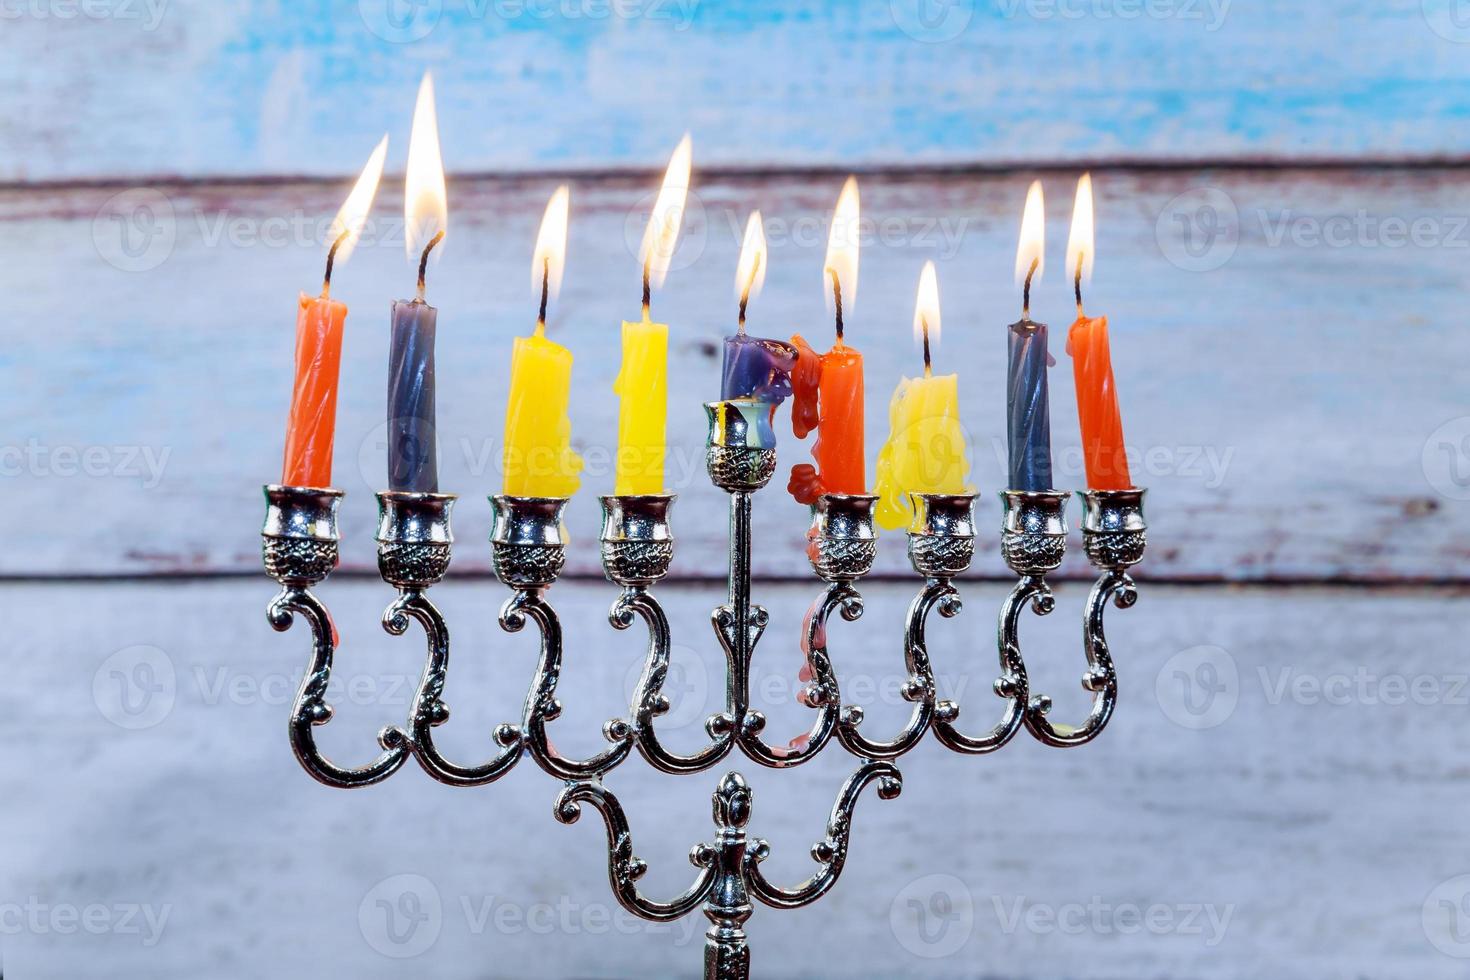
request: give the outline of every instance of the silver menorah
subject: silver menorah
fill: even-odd
[[[1024,728],[1047,746],[1079,746],[1100,735],[1114,711],[1118,680],[1104,632],[1105,606],[1130,607],[1138,596],[1128,571],[1145,551],[1144,489],[1082,492],[1084,547],[1099,575],[1084,606],[1083,641],[1088,665],[1081,682],[1093,699],[1087,719],[1075,727],[1050,721],[1051,698],[1031,695],[1019,641],[1019,618],[1027,605],[1043,616],[1056,606],[1046,575],[1060,567],[1066,549],[1068,492],[1003,491],[1002,554],[1019,579],[998,612],[996,696],[1005,703],[998,723],[978,735],[960,730],[961,705],[938,697],[924,632],[931,613],[953,618],[962,608],[954,579],[969,569],[974,553],[974,494],[912,494],[916,518],[908,534],[908,556],[925,583],[908,608],[903,649],[907,677],[901,695],[914,706],[904,728],[886,741],[864,735],[862,708],[842,705],[839,682],[826,643],[826,622],[835,613],[852,622],[864,613],[857,582],[872,569],[877,547],[872,495],[826,495],[813,504],[809,556],[814,573],[827,585],[806,619],[809,683],[800,700],[816,713],[807,736],[778,747],[761,740],[766,717],[750,707],[749,664],[769,617],[751,598],[751,518],[753,497],[776,472],[776,453],[758,419],[770,406],[755,399],[708,403],[707,473],[730,498],[728,596],[711,617],[727,663],[724,711],[707,719],[708,745],[685,756],[662,745],[655,724],[671,707],[662,689],[671,663],[671,627],[651,587],[668,573],[673,555],[672,495],[602,496],[601,557],[606,576],[622,590],[611,606],[610,625],[623,631],[642,618],[650,640],[628,718],[609,721],[602,731],[610,746],[588,759],[568,759],[554,748],[546,729],[563,710],[556,693],[564,656],[560,621],[545,595],[564,567],[566,541],[561,519],[568,499],[493,496],[492,558],[498,576],[513,592],[500,611],[500,626],[517,633],[533,620],[540,634],[539,659],[519,723],[501,724],[493,733],[499,752],[483,763],[464,765],[446,759],[434,743],[434,730],[450,717],[443,695],[449,656],[449,629],[426,591],[443,578],[450,564],[452,494],[380,492],[377,560],[383,579],[399,591],[381,619],[389,634],[402,635],[416,619],[427,633],[428,655],[408,725],[383,728],[378,758],[361,768],[339,767],[318,751],[313,730],[332,718],[326,697],[336,641],[328,611],[311,590],[338,564],[338,490],[269,485],[263,539],[264,567],[282,587],[267,609],[271,626],[284,632],[302,614],[313,631],[313,655],[294,704],[288,733],[295,756],[310,775],[331,787],[361,788],[387,779],[412,757],[435,779],[457,787],[491,784],[528,754],[545,772],[566,782],[552,812],[561,823],[576,823],[585,802],[599,811],[607,828],[610,885],[622,907],[645,920],[672,921],[702,907],[711,924],[705,943],[705,977],[726,980],[748,979],[750,956],[744,926],[757,901],[777,909],[810,905],[833,887],[845,864],[855,801],[871,782],[883,800],[898,796],[903,780],[893,762],[916,746],[928,730],[955,752],[978,755],[998,750]],[[824,837],[811,848],[819,870],[794,888],[777,887],[761,871],[770,846],[745,834],[754,796],[740,773],[727,773],[712,796],[716,837],[691,849],[697,876],[687,891],[664,903],[637,890],[647,865],[635,856],[626,812],[600,780],[636,751],[658,771],[682,775],[708,770],[737,748],[759,765],[783,770],[813,759],[834,737],[862,763],[840,788]]]

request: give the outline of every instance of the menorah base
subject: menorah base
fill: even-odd
[[[753,810],[753,792],[739,772],[726,773],[712,797],[717,834],[713,842],[696,845],[690,852],[690,862],[701,871],[691,887],[671,902],[656,902],[638,893],[637,882],[647,871],[647,864],[634,855],[630,828],[620,802],[598,781],[570,784],[558,797],[553,814],[564,824],[576,823],[581,814],[581,803],[591,803],[603,816],[609,849],[609,880],[620,905],[631,913],[647,920],[666,922],[683,917],[701,905],[711,923],[704,950],[705,980],[749,980],[751,955],[743,925],[753,913],[752,898],[774,908],[790,909],[812,904],[835,885],[847,858],[852,817],[859,794],[868,784],[876,782],[880,799],[893,799],[901,793],[902,775],[891,763],[868,761],[845,781],[832,808],[825,837],[811,848],[812,858],[821,866],[816,873],[793,889],[778,888],[767,879],[759,867],[771,851],[765,839],[747,838],[746,829]]]

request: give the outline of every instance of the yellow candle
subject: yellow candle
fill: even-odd
[[[573,356],[568,349],[546,338],[540,324],[532,336],[515,338],[512,355],[510,392],[507,405],[504,454],[504,494],[515,496],[546,497],[570,497],[578,490],[583,461],[571,446],[571,426],[568,412]]]
[[[686,134],[674,151],[646,228],[639,255],[643,273],[642,320],[622,322],[622,366],[613,388],[620,399],[619,436],[614,492],[618,495],[644,495],[665,493],[668,325],[651,321],[650,310],[652,291],[664,282],[677,240],[690,176],[692,155],[690,137]]]
[[[881,527],[896,529],[907,525],[914,516],[909,494],[917,492],[936,493],[968,493],[969,464],[964,435],[958,416],[958,376],[954,374],[901,380],[890,404],[890,434],[880,451],[876,466],[876,492],[880,499],[874,513]]]
[[[666,442],[668,325],[645,320],[622,323],[622,367],[613,388],[620,399],[618,454],[616,461],[615,493],[621,495],[657,494],[664,493]]]
[[[915,517],[909,493],[967,493],[970,465],[965,437],[959,418],[958,375],[933,376],[931,365],[931,335],[937,339],[940,325],[937,279],[932,261],[923,267],[913,327],[923,346],[925,376],[916,379],[902,378],[890,403],[890,433],[877,458],[875,492],[879,498],[874,515],[883,528],[896,529],[910,523]]]

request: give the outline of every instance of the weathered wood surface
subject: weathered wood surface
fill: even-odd
[[[1099,172],[1100,258],[1087,309],[1111,316],[1115,363],[1136,481],[1151,487],[1152,550],[1144,574],[1181,579],[1459,580],[1470,576],[1463,474],[1470,464],[1457,422],[1469,415],[1465,173],[1446,172]],[[252,572],[258,568],[259,486],[277,477],[290,374],[296,291],[316,288],[324,251],[319,238],[344,189],[335,184],[166,187],[157,192],[83,189],[0,192],[0,235],[8,244],[0,287],[18,303],[2,353],[8,382],[0,397],[10,512],[44,519],[11,521],[0,574],[31,575]],[[1027,174],[864,177],[863,216],[870,224],[849,338],[868,353],[869,460],[887,431],[886,401],[900,374],[919,370],[909,328],[917,273],[924,258],[937,259],[945,314],[939,368],[959,371],[984,528],[997,525],[1003,468],[1004,330],[1019,304],[1009,276]],[[676,575],[723,574],[725,500],[702,473],[703,402],[717,393],[717,343],[734,321],[732,282],[740,231],[750,208],[763,208],[773,249],[765,292],[751,307],[752,331],[829,337],[818,273],[837,179],[773,175],[698,180],[684,245],[654,312],[672,324],[670,487],[678,491]],[[456,572],[488,569],[488,493],[496,492],[510,338],[529,329],[535,310],[525,265],[550,183],[505,177],[451,182],[451,236],[428,289],[441,311],[439,382],[443,488],[462,494]],[[574,573],[596,575],[597,493],[610,490],[618,320],[638,311],[635,257],[649,182],[610,178],[576,182],[566,291],[553,309],[552,332],[576,352],[573,434],[590,461],[583,490],[570,509]],[[397,229],[398,187],[381,194],[373,236],[338,273],[334,293],[350,303],[335,479],[344,490],[345,567],[372,570],[373,492],[385,483],[381,433],[389,301],[412,288]],[[757,499],[757,574],[804,576],[804,512],[775,484]],[[1061,266],[1074,174],[1050,175],[1049,269],[1034,308],[1060,335],[1073,313]],[[1062,483],[1082,484],[1070,367],[1058,335],[1052,382],[1055,442]],[[782,413],[782,470],[809,457]],[[887,536],[879,569],[904,572],[902,536]],[[985,548],[975,574],[1002,574],[997,549]],[[58,534],[54,513],[76,532]]]
[[[1124,693],[1110,730],[1082,751],[1047,750],[1025,736],[990,758],[958,758],[929,739],[901,762],[906,788],[894,802],[861,801],[849,865],[831,895],[799,913],[758,910],[750,926],[763,976],[950,977],[1447,978],[1463,976],[1463,964],[1432,946],[1420,917],[1437,885],[1470,871],[1462,846],[1467,783],[1462,593],[1148,589],[1135,609],[1110,620]],[[524,763],[494,787],[454,792],[410,768],[370,791],[328,791],[299,771],[285,742],[287,706],[306,656],[306,635],[271,633],[262,614],[270,582],[9,586],[12,660],[0,724],[15,763],[0,769],[5,972],[19,976],[288,976],[321,962],[343,977],[689,977],[699,964],[700,923],[657,929],[613,918],[601,829],[592,813],[570,829],[550,818],[558,783]],[[436,590],[456,632],[442,744],[459,759],[487,754],[493,724],[514,718],[535,657],[531,637],[505,637],[492,621],[503,588],[476,582]],[[378,726],[404,719],[423,643],[384,636],[375,622],[390,593],[381,583],[331,582],[323,590],[344,635],[336,718],[321,734],[342,761],[366,760]],[[642,644],[604,623],[610,587],[572,583],[552,592],[568,619],[569,653],[554,738],[567,753],[596,749],[603,720],[623,713]],[[655,774],[636,756],[607,780],[626,802],[651,893],[670,896],[691,878],[685,850],[710,834],[708,795],[723,768],[683,780]],[[768,872],[789,884],[806,875],[834,790],[855,761],[835,745],[807,768],[778,774],[732,759],[757,789],[754,831],[773,842]],[[898,726],[899,620],[909,589],[872,586],[863,623],[834,629],[833,654],[846,691],[879,730]],[[717,589],[665,589],[678,642],[670,741],[689,750],[718,697],[719,665],[706,614]],[[1000,587],[970,588],[966,611],[933,635],[936,672],[977,728],[993,718],[994,651],[985,649]],[[798,621],[813,588],[762,588],[773,622],[755,658],[757,700],[775,737],[806,724],[808,711],[792,703]],[[1034,686],[1056,696],[1058,717],[1082,714],[1076,627],[1081,588],[1064,588],[1057,614],[1024,627]],[[15,928],[11,903],[66,910],[105,905],[115,929]],[[405,889],[439,899],[439,915],[389,940],[380,899],[396,907]],[[1111,911],[1076,922],[1074,908],[1159,905],[1166,928],[1143,928]],[[153,945],[143,915],[123,932],[115,909],[139,905],[166,919]],[[1180,690],[1181,677],[1220,688],[1213,702],[1202,687]],[[920,938],[913,902],[927,911]]]
[[[463,171],[656,165],[689,127],[702,163],[861,165],[954,162],[1463,156],[1470,148],[1463,103],[1470,29],[1457,21],[1451,0],[1362,3],[1247,3],[1224,0],[898,0],[852,4],[823,0],[444,0],[266,3],[145,0],[89,0],[77,3],[17,3],[6,13],[0,80],[12,95],[1,128],[0,179],[29,180],[154,175],[343,174],[354,171],[385,129],[394,133],[394,161],[404,160],[414,85],[425,68],[437,72],[445,150],[450,167]]]

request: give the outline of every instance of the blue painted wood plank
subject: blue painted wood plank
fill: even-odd
[[[396,139],[389,169],[404,160],[414,88],[424,69],[437,73],[446,162],[456,172],[658,166],[684,129],[694,133],[697,163],[731,165],[859,165],[1051,161],[1462,156],[1470,149],[1470,31],[1454,19],[1450,1],[1239,3],[1232,0],[897,0],[859,5],[826,0],[742,3],[712,0],[379,0],[260,4],[98,0],[105,17],[18,16],[4,21],[0,81],[12,96],[1,124],[0,180],[156,175],[342,174],[353,172],[384,130]]]

